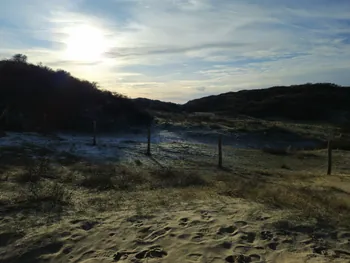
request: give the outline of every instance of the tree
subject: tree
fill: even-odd
[[[69,72],[62,69],[57,69],[56,72],[56,74],[62,77],[67,77],[67,78],[71,76]]]
[[[12,58],[13,61],[21,63],[27,63],[27,56],[23,54],[15,54]]]

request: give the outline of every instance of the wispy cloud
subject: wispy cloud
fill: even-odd
[[[80,77],[99,82],[103,88],[121,92],[132,97],[145,96],[153,98],[182,102],[196,97],[234,90],[267,87],[273,85],[285,85],[309,82],[333,82],[344,85],[350,85],[349,65],[350,57],[350,2],[346,0],[328,0],[290,1],[268,0],[264,1],[224,0],[80,0],[76,1],[60,0],[39,1],[14,0],[3,2],[0,11],[0,57],[7,57],[19,52],[27,54],[31,62],[42,62],[54,68],[62,68]],[[82,28],[88,28],[92,34],[81,34]]]

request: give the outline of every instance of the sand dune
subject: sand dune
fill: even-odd
[[[7,249],[1,249],[0,262],[79,262],[83,263],[104,262],[207,262],[215,263],[224,262],[310,262],[350,262],[350,232],[312,228],[305,225],[296,225],[291,222],[281,219],[281,212],[265,209],[260,205],[246,202],[238,199],[234,203],[224,204],[219,202],[203,203],[194,202],[190,204],[179,206],[175,209],[150,212],[146,214],[139,214],[134,211],[113,212],[94,219],[68,219],[52,230],[43,228],[38,230],[37,236],[14,236],[9,233],[1,235],[1,245],[7,245]]]
[[[115,144],[97,147],[95,151],[89,152],[85,142],[81,142],[70,154],[63,155],[67,160],[63,162],[55,143],[46,145],[46,140],[38,146],[51,146],[49,150],[35,147],[31,144],[17,145],[11,148],[11,140],[1,148],[0,175],[0,262],[17,263],[51,262],[56,263],[131,262],[135,263],[168,262],[217,263],[278,262],[350,262],[349,201],[350,187],[348,153],[334,150],[334,176],[324,176],[326,169],[326,151],[298,152],[287,155],[273,155],[262,151],[237,149],[228,146],[224,147],[224,169],[217,169],[216,149],[211,146],[170,143],[153,146],[151,158],[144,154],[144,145],[124,143],[121,148]],[[110,152],[114,162],[100,163]],[[49,163],[38,157],[52,155]],[[61,147],[71,148],[68,142]],[[58,207],[52,206],[51,201],[56,202]],[[34,162],[31,167],[29,160]]]

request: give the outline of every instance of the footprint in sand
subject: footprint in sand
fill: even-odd
[[[271,218],[268,216],[257,216],[256,219],[258,221],[265,221]]]
[[[225,260],[226,262],[233,263],[249,263],[251,262],[251,258],[249,256],[241,255],[236,255],[232,256],[233,255],[226,257]]]
[[[242,228],[248,225],[248,223],[244,221],[238,221],[234,222],[235,226],[239,228]]]
[[[269,249],[270,248],[272,250],[276,250],[279,244],[275,242],[272,242],[267,245]]]
[[[251,254],[252,255],[249,255],[250,260],[251,258],[251,262],[260,262],[261,258],[261,256],[257,254]]]
[[[119,251],[121,252],[116,252],[118,253],[114,254],[113,258],[115,263],[116,262],[122,260],[126,260],[129,256],[130,255],[135,254],[135,252]]]
[[[132,216],[127,218],[126,221],[135,224],[133,225],[141,226],[143,225],[143,221],[145,220],[149,220],[154,218],[156,216],[150,215],[134,215]]]
[[[186,240],[190,238],[192,236],[189,234],[182,234],[180,235],[176,238]]]
[[[292,245],[294,243],[293,239],[285,239],[284,241],[283,239],[281,243],[285,245]]]
[[[195,236],[190,240],[197,242],[199,242],[203,240],[204,234],[200,233],[196,233]]]
[[[144,227],[139,230],[138,231],[138,232],[143,234],[148,233],[149,233],[152,227],[153,226],[148,226]]]
[[[238,229],[234,226],[223,226],[221,227],[220,227],[217,233],[217,234],[222,235],[228,234],[232,234]]]
[[[68,254],[72,252],[73,248],[72,246],[69,246],[65,247],[62,251],[63,254]]]
[[[196,262],[200,261],[200,260],[202,256],[202,254],[198,254],[195,253],[187,255],[187,260]]]
[[[162,258],[166,256],[167,256],[167,252],[163,250],[160,246],[155,246],[140,252],[135,255],[135,258],[139,259],[156,258]]]
[[[143,238],[149,235],[153,232],[152,227],[153,226],[144,226],[146,227],[142,227],[139,231],[138,229],[138,237],[142,239]]]
[[[188,223],[188,225],[189,227],[201,225],[199,224],[204,223],[199,220],[194,220]]]
[[[163,237],[171,231],[171,228],[170,227],[166,227],[163,229],[161,229],[153,232],[146,237],[145,236],[144,241],[148,241],[153,242]]]
[[[85,236],[78,233],[76,234],[72,234],[68,239],[74,242],[77,242],[85,238]]]
[[[254,247],[243,245],[239,245],[235,246],[233,250],[234,250],[235,253],[245,254],[252,250],[253,248]]]
[[[62,248],[64,243],[60,242],[53,242],[55,243],[50,243],[43,246],[41,246],[30,249],[26,252],[18,257],[17,255],[13,258],[9,259],[5,262],[38,262],[37,259],[38,259],[38,255],[44,256],[45,255],[55,254],[59,252]]]
[[[70,222],[75,225],[75,224],[79,224],[79,228],[81,228],[86,231],[88,231],[95,227],[95,226],[100,223],[96,221],[88,221],[78,220],[74,220]]]
[[[245,241],[249,243],[253,243],[254,242],[256,237],[256,233],[252,232],[246,232],[242,237],[241,235],[241,240]]]
[[[232,245],[232,242],[226,241],[225,241],[218,246],[219,247],[226,249],[231,249]]]
[[[179,225],[182,226],[186,227],[188,225],[189,219],[187,218],[181,218],[179,221]]]
[[[208,221],[212,219],[212,216],[210,216],[208,211],[201,211],[200,214],[201,214],[201,218],[205,220],[209,220]]]
[[[199,229],[199,232],[202,233],[206,234],[210,233],[210,229],[208,228],[203,228]]]
[[[71,220],[70,223],[74,225],[79,223],[83,221],[83,220],[78,219],[76,220]]]
[[[324,246],[314,246],[313,249],[313,253],[319,254],[322,255],[328,255],[328,248]]]
[[[249,255],[250,259],[253,263],[255,261],[260,261],[262,257],[261,254],[265,254],[266,250],[262,247],[254,247],[247,245],[236,245],[233,250],[235,254],[248,255]]]
[[[272,240],[273,238],[274,237],[272,232],[268,231],[263,231],[261,232],[260,233],[260,238],[263,240]]]
[[[96,257],[96,253],[95,255],[96,251],[94,250],[89,250],[81,254],[80,255],[77,262],[81,262],[87,260],[91,258],[95,258]]]

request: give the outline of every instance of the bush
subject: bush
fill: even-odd
[[[290,147],[282,148],[266,147],[265,147],[261,150],[265,153],[276,155],[287,155],[291,153],[291,147],[289,146]]]
[[[190,186],[202,186],[208,184],[199,174],[182,170],[164,169],[157,169],[145,172],[144,170],[135,171],[123,166],[114,166],[106,165],[102,166],[90,167],[89,169],[81,171],[82,177],[78,184],[87,188],[101,190],[111,190],[111,189],[124,191],[125,190],[132,190],[139,189],[143,187],[147,188],[151,185],[151,188],[189,187]]]
[[[90,168],[90,170],[83,174],[84,178],[79,184],[85,187],[90,188],[101,190],[108,190],[112,189],[123,190],[129,190],[133,189],[138,185],[140,185],[146,181],[141,174],[131,171],[124,167],[116,167],[106,165],[108,166]]]
[[[52,177],[49,175],[50,169],[49,160],[46,158],[41,158],[40,160],[28,163],[25,167],[25,171],[16,177],[16,181],[19,183],[34,183],[38,182],[41,178]]]
[[[36,206],[35,207],[37,211],[38,207],[42,212],[46,212],[54,210],[58,211],[62,211],[62,207],[71,203],[71,192],[66,189],[62,184],[55,182],[45,181],[35,182],[35,183],[31,182],[26,185],[22,193],[22,197],[27,204]]]
[[[159,170],[158,170],[153,173],[152,172],[152,176],[153,182],[152,183],[153,187],[175,187],[175,188],[179,187],[202,186],[206,185],[207,183],[200,175],[194,172],[193,171],[189,172],[182,170],[174,170],[167,168]]]
[[[113,174],[111,173],[92,173],[94,174],[90,174],[84,175],[84,179],[80,182],[80,185],[85,187],[88,188],[92,188],[100,190],[106,190],[113,189],[114,187],[114,185],[112,181]]]

